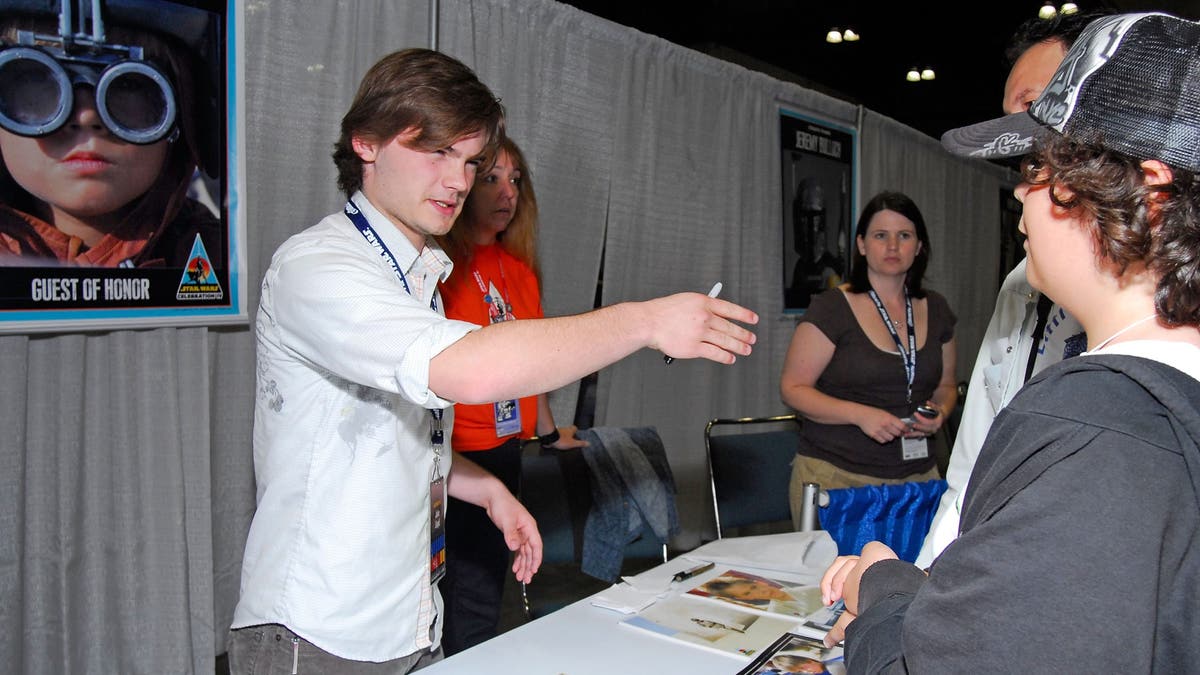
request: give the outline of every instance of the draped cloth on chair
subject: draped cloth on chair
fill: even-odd
[[[866,543],[873,540],[881,541],[891,547],[901,559],[911,562],[916,559],[929,528],[938,503],[947,486],[946,480],[940,480],[825,490],[829,503],[819,509],[821,528],[828,531],[838,545],[838,555],[857,555]]]
[[[583,572],[598,579],[614,582],[618,580],[622,563],[628,546],[640,537],[652,535],[655,547],[664,544],[681,529],[675,502],[676,487],[661,439],[654,427],[619,428],[615,427],[598,427],[579,431],[576,436],[589,444],[581,451],[591,472],[591,486],[594,502],[585,523],[581,568]]]

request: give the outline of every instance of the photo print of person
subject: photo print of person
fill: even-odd
[[[842,675],[846,673],[842,647],[825,648],[821,641],[811,637],[789,633],[782,636],[737,675],[781,675],[791,673],[803,673],[821,675]]]
[[[237,311],[233,216],[228,211],[230,177],[227,132],[230,108],[228,75],[231,4],[217,0],[174,2],[166,0],[0,0],[0,185],[0,283],[8,290],[0,300],[0,330],[63,330],[79,319],[90,328],[102,324],[106,311],[127,325],[140,309],[149,310],[137,326],[228,322],[188,317],[187,309],[211,317]]]
[[[837,286],[848,273],[848,254],[853,206],[854,172],[853,162],[854,136],[851,132],[811,120],[791,111],[781,110],[780,119],[782,192],[783,196],[783,270],[784,312],[806,309],[812,296],[823,290]]]

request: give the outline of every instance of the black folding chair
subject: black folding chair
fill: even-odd
[[[748,526],[773,524],[778,531],[792,530],[788,493],[792,462],[798,445],[800,420],[796,414],[765,417],[714,419],[707,423],[704,434],[714,508],[717,538],[721,538],[728,529]]]

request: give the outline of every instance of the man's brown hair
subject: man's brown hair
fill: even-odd
[[[444,54],[426,49],[405,49],[385,56],[365,74],[349,110],[342,119],[340,136],[335,145],[333,158],[338,170],[338,186],[348,197],[361,188],[363,162],[352,146],[353,137],[367,138],[380,143],[386,142],[402,132],[412,129],[418,132],[408,145],[413,149],[425,151],[448,147],[462,137],[481,132],[485,141],[482,157],[493,157],[504,130],[504,113],[500,102],[466,65]]]

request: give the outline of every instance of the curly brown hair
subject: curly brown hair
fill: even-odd
[[[1132,266],[1143,266],[1157,278],[1155,305],[1161,320],[1171,326],[1200,325],[1200,185],[1194,172],[1171,167],[1172,181],[1158,185],[1146,184],[1142,160],[1108,149],[1101,140],[1086,142],[1055,134],[1040,141],[1034,153],[1026,157],[1021,166],[1022,179],[1030,185],[1048,185],[1050,200],[1059,207],[1076,212],[1075,216],[1090,227],[1098,256],[1113,263],[1121,275]]]

